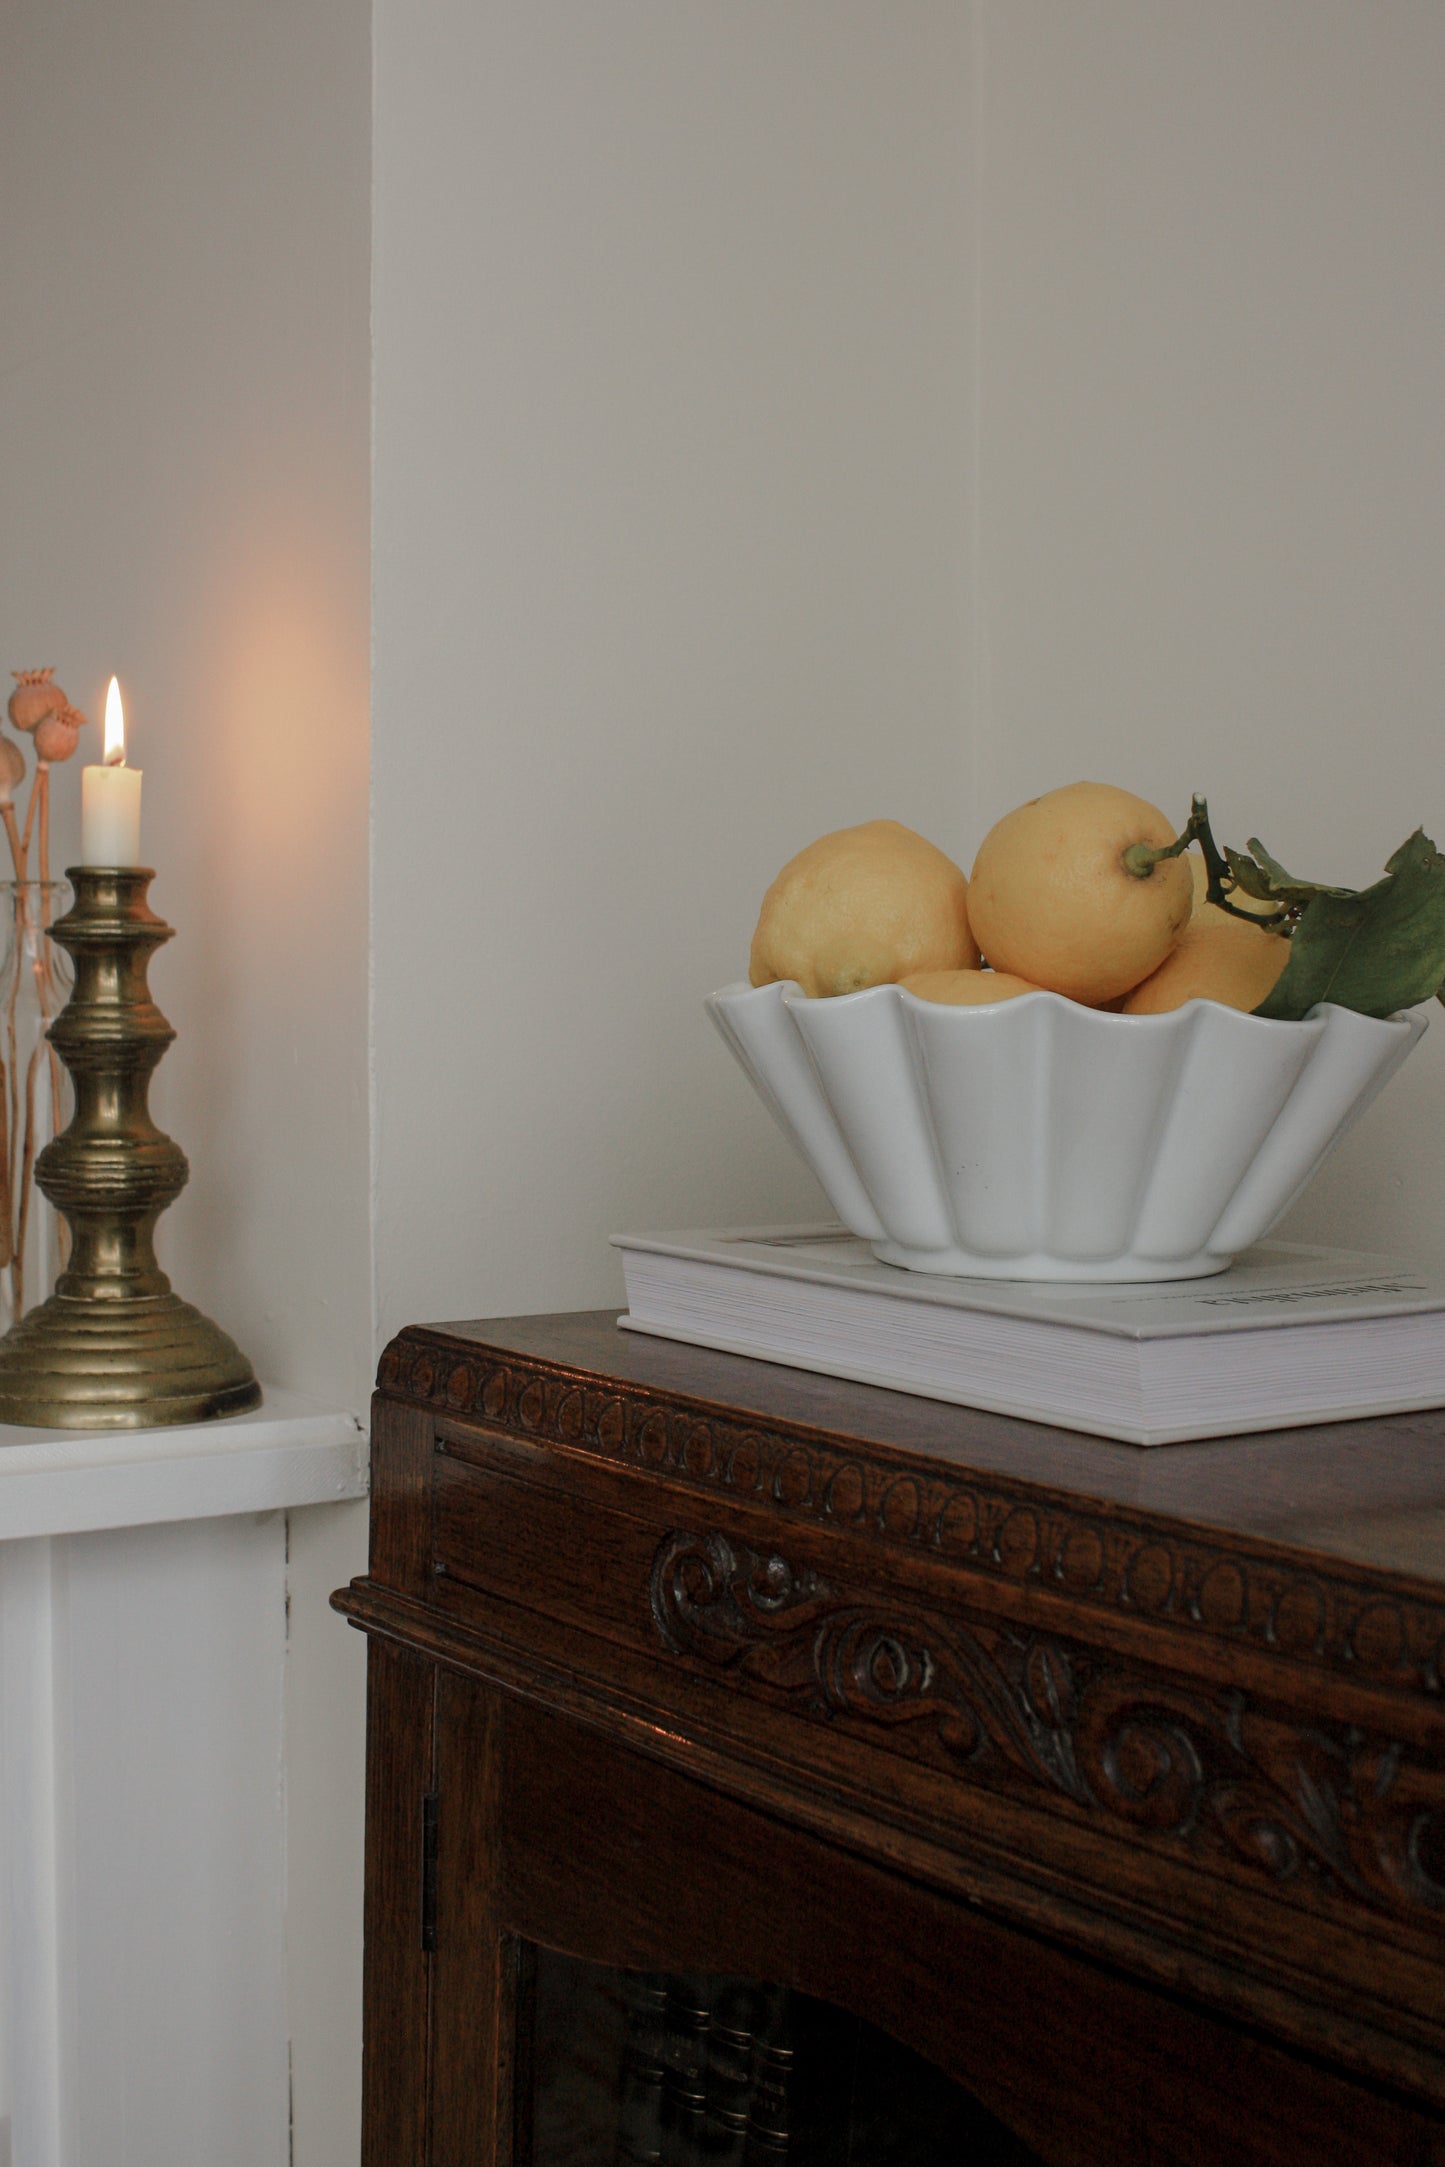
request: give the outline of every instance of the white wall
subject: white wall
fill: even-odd
[[[1193,789],[1207,792],[1221,838],[1241,845],[1253,834],[1302,875],[1365,885],[1418,823],[1445,847],[1445,785],[1439,760],[1445,673],[1445,267],[1438,222],[1445,191],[1445,12],[1431,0],[1219,0],[1163,8],[1154,0],[986,0],[980,12],[980,696],[975,739],[980,813],[987,820],[1040,789],[1087,774],[1134,787],[1184,820]],[[1437,1148],[1445,1069],[1445,1016],[1286,1223],[1296,1236],[1445,1253],[1445,1157]]]
[[[178,932],[152,968],[153,990],[181,1036],[159,1069],[151,1103],[191,1158],[191,1185],[161,1223],[162,1254],[180,1290],[214,1313],[269,1378],[346,1404],[370,1373],[366,1156],[365,808],[367,783],[368,21],[365,0],[311,0],[287,9],[203,8],[194,0],[11,0],[0,17],[0,75],[17,124],[0,132],[0,443],[8,513],[0,528],[0,670],[53,662],[72,697],[97,719],[112,668],[130,699],[129,757],[144,770],[143,848],[158,870],[151,900]],[[80,763],[99,756],[99,726],[55,779],[57,828],[77,840]]]
[[[379,0],[376,8],[373,869],[376,1249],[382,1329],[413,1319],[600,1304],[621,1295],[607,1236],[622,1227],[807,1213],[818,1198],[757,1109],[700,1007],[711,986],[742,974],[760,894],[781,861],[822,829],[888,812],[955,846],[966,832],[971,314],[967,265],[967,17],[952,0],[740,0],[721,8],[667,0]]]
[[[129,696],[132,759],[144,769],[144,846],[158,873],[151,897],[178,935],[153,965],[152,986],[180,1036],[159,1071],[152,1105],[191,1158],[191,1186],[161,1224],[161,1254],[179,1289],[231,1330],[265,1377],[336,1405],[364,1408],[372,1367],[368,1190],[366,891],[367,844],[370,14],[365,0],[291,0],[287,6],[223,7],[190,0],[10,0],[0,13],[0,73],[11,123],[0,133],[0,451],[7,510],[0,528],[0,671],[47,662],[94,717],[113,668]],[[365,1562],[364,1507],[301,1512],[290,1527],[289,1957],[297,2159],[309,2167],[354,2159],[358,2109],[362,1644],[326,1607],[326,1594]],[[58,863],[69,863],[78,834],[79,760],[56,776]]]
[[[967,857],[992,817],[1036,790],[1089,772],[1128,783],[1180,813],[1202,787],[1231,841],[1259,833],[1291,865],[1365,883],[1431,805],[1445,626],[1441,609],[1445,289],[1433,218],[1444,191],[1445,18],[1427,0],[1267,0],[1160,9],[1149,0],[1037,0],[681,9],[653,0],[377,4],[375,156],[374,1168],[379,1322],[615,1299],[606,1235],[618,1226],[806,1211],[812,1195],[705,1028],[697,997],[741,968],[760,889],[792,847],[833,824],[889,811]],[[1438,1028],[1289,1222],[1294,1233],[1439,1249],[1445,1167],[1431,1147],[1445,1048]]]

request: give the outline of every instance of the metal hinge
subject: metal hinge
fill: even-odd
[[[422,1805],[421,1945],[424,1951],[435,1951],[436,1943],[437,1851],[438,1794],[434,1792],[423,1795]]]

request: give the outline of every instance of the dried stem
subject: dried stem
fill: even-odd
[[[9,1073],[7,1064],[0,1060],[0,1272],[9,1267],[13,1253],[13,1212],[10,1170]]]
[[[11,1317],[14,1322],[23,1311],[23,1269],[18,1260],[16,1238],[16,1151],[20,1134],[16,1014],[21,969],[20,952],[26,920],[26,879],[30,817],[33,813],[35,792],[33,783],[24,837],[19,827],[13,802],[8,796],[0,811],[12,856],[16,885],[12,922],[6,931],[15,948],[14,966],[6,1013],[6,1037],[9,1059],[0,1061],[0,1219],[0,1267],[11,1270]]]
[[[8,1018],[10,1061],[0,1060],[0,1271],[9,1269],[14,1253],[13,1149],[14,1127],[13,1114],[14,1032],[13,1004]],[[8,931],[9,938],[18,939],[20,896],[24,879],[25,853],[12,799],[7,795],[0,812],[11,850],[17,886],[14,917]]]
[[[21,845],[21,864],[26,861],[38,806],[41,796],[40,784],[41,776],[48,772],[48,763],[37,761],[36,774],[31,787]]]
[[[15,1223],[19,1169],[15,1160],[19,1146],[19,1052],[15,1014],[19,1000],[19,960],[26,924],[26,887],[15,887],[15,918],[8,932],[15,945],[15,961],[11,970],[11,994],[4,1008],[4,1034],[10,1062],[6,1062],[6,1146],[4,1153],[4,1191],[6,1195],[6,1237],[11,1275],[11,1322],[17,1322],[24,1311],[24,1269],[15,1245]]]
[[[52,1132],[59,1100],[56,1094],[59,1063],[46,1035],[56,999],[45,918],[49,898],[41,891],[42,922],[37,928],[31,968],[35,983],[40,1031],[27,1063],[24,1123],[24,1141],[19,1182],[19,1209],[12,1262],[15,1318],[23,1314],[25,1255],[34,1187],[33,1166],[43,1140],[38,1135],[36,1084],[42,1058],[48,1057],[52,1086],[50,1109]]]
[[[32,1050],[27,1067],[25,1098],[25,1130],[19,1193],[19,1212],[12,1269],[12,1283],[14,1290],[14,1314],[17,1319],[24,1313],[25,1252],[33,1190],[33,1170],[37,1147],[35,1133],[35,1087],[37,1070],[45,1043],[41,1037]]]
[[[12,923],[6,930],[14,951],[3,1022],[5,1058],[0,1058],[0,1271],[10,1275],[10,1321],[17,1321],[25,1309],[26,1241],[30,1229],[35,1160],[47,1138],[39,1134],[47,1108],[40,1105],[39,1081],[48,1077],[48,1125],[52,1137],[58,1130],[63,1081],[60,1061],[49,1041],[48,1028],[62,1003],[49,936],[52,908],[49,839],[50,761],[38,757],[39,748],[22,830],[13,799],[7,794],[0,813],[13,864],[15,883]],[[28,968],[33,977],[38,1013],[38,1035],[21,1079],[19,1004],[22,974]],[[32,924],[29,870],[32,835],[37,841],[39,883],[36,922]],[[58,1233],[64,1255],[67,1231],[62,1223]]]
[[[22,969],[21,954],[28,909],[26,887],[20,883],[15,892],[13,922],[8,931],[15,948],[6,1011],[6,1033],[8,1057],[6,1064],[6,1169],[5,1173],[8,1263],[11,1275],[11,1320],[17,1322],[23,1311],[23,1267],[18,1253],[15,1232],[18,1169],[16,1157],[21,1135],[21,1109],[17,1035],[17,1011]]]
[[[55,953],[49,935],[54,899],[48,883],[41,891],[42,932],[38,958],[38,987],[44,1048],[48,1064],[50,1083],[49,1110],[49,1141],[59,1134],[63,1099],[63,1074],[60,1059],[50,1039],[49,1028],[62,1006],[62,993],[55,974]],[[68,1260],[70,1245],[70,1227],[63,1214],[57,1214],[57,1234],[59,1261],[62,1269]]]
[[[10,1192],[13,1200],[16,1174],[15,1154],[19,1140],[19,1099],[20,1081],[18,1073],[17,1014],[21,977],[21,955],[28,905],[26,889],[22,883],[17,889],[14,906],[14,924],[9,930],[15,945],[15,957],[6,1009],[6,1026],[8,1057],[9,1139],[8,1170]]]
[[[26,869],[26,852],[16,819],[13,801],[7,798],[0,812],[10,844],[17,883],[24,884]]]
[[[48,1040],[48,1029],[62,1002],[48,933],[54,900],[45,886],[33,893],[31,884],[16,883],[9,934],[14,948],[4,1018],[6,1060],[0,1060],[0,1269],[9,1272],[10,1321],[18,1321],[26,1304],[27,1248],[33,1217],[34,1167],[41,1148],[57,1131],[63,1079],[58,1056]],[[38,1035],[25,1063],[21,1062],[20,996],[22,976],[28,972],[33,983]],[[48,1093],[38,1090],[42,1075],[48,1080]]]
[[[50,762],[39,760],[32,796],[39,804],[38,839],[39,863],[39,876],[43,893],[50,881],[48,849]]]

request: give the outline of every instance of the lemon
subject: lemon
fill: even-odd
[[[912,973],[900,981],[903,988],[921,999],[936,1003],[955,1005],[981,1005],[1010,999],[1042,989],[1017,976],[991,970],[965,968],[946,971],[927,971]]]
[[[1271,991],[1289,959],[1290,941],[1273,931],[1230,916],[1211,906],[1197,915],[1159,968],[1129,994],[1123,1005],[1126,1014],[1149,1014],[1175,1009],[1194,997],[1206,998],[1248,1012],[1256,1008]]]
[[[764,897],[751,948],[749,977],[754,986],[792,978],[811,996],[838,996],[921,971],[946,971],[978,965],[979,952],[969,930],[968,884],[960,868],[925,838],[895,821],[882,819],[827,834],[807,846],[783,867]]]
[[[1163,859],[1142,877],[1128,870],[1124,855],[1135,843],[1161,848],[1175,840],[1172,826],[1161,809],[1113,785],[1078,781],[1029,801],[1004,817],[986,835],[974,862],[969,890],[969,914],[973,932],[991,966],[1086,1003],[1100,1006],[1127,992],[1160,966],[1190,919],[1193,903],[1192,875],[1182,858]]]

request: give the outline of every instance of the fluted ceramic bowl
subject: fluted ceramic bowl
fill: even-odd
[[[1266,1234],[1425,1030],[1425,1017],[1414,1011],[1381,1020],[1324,1004],[1300,1022],[1267,1021],[1203,999],[1166,1014],[1129,1016],[1096,1011],[1045,991],[978,1008],[926,1002],[892,984],[822,1000],[786,983],[728,986],[707,999],[708,1012],[773,1114],[811,1167],[840,1219],[884,1261],[925,1272],[998,1278],[1093,1281],[1164,1280],[1213,1274]]]

